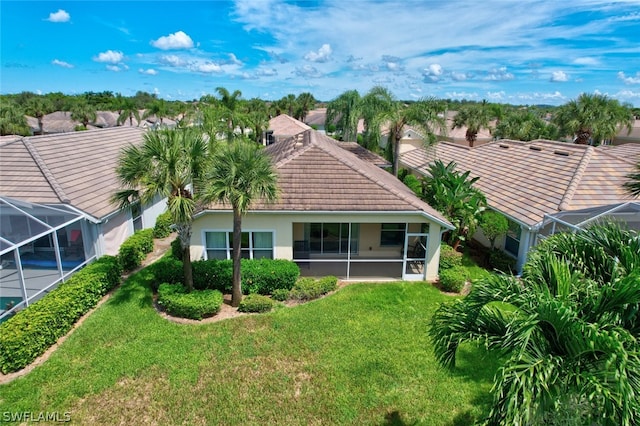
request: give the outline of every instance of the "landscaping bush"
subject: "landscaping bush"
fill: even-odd
[[[171,243],[171,255],[176,259],[182,261],[182,250],[181,243],[179,239],[180,238],[175,238]]]
[[[289,297],[290,290],[284,289],[277,289],[272,292],[271,296],[273,300],[280,301],[286,301]]]
[[[267,312],[272,310],[274,303],[269,297],[262,295],[253,293],[255,294],[250,294],[244,297],[240,303],[238,309],[239,312],[252,313],[258,313]]]
[[[461,266],[462,262],[463,254],[453,249],[452,247],[445,243],[441,244],[440,252],[439,269],[442,270],[449,269],[457,266]]]
[[[22,369],[42,354],[68,332],[79,318],[93,308],[104,295],[120,283],[122,270],[117,258],[110,256],[104,256],[93,263],[88,265],[41,299],[34,303],[0,325],[0,369],[4,374]]]
[[[300,270],[297,264],[292,261],[280,259],[268,259],[264,258],[251,260],[247,259],[242,259],[242,288],[244,293],[256,293],[264,295],[272,294],[275,289],[283,289],[290,290],[295,284],[300,274]]]
[[[194,288],[202,290],[205,289],[217,290],[226,293],[230,293],[232,289],[232,283],[233,265],[232,260],[213,260],[206,260],[196,261],[192,263]]]
[[[505,273],[511,273],[515,271],[516,259],[515,259],[502,251],[498,249],[490,250],[489,257],[489,266],[492,268]]]
[[[171,226],[173,222],[170,212],[166,211],[158,216],[153,230],[153,238],[165,238],[169,236],[172,231]]]
[[[403,179],[402,182],[414,192],[417,196],[421,196],[422,194],[422,184],[420,180],[415,176],[411,174],[407,174]]]
[[[188,293],[182,284],[175,284],[161,283],[158,289],[158,304],[169,314],[178,317],[199,320],[205,317],[212,316],[218,312],[223,302],[223,296],[221,292],[216,290],[195,290]]]
[[[449,292],[454,292],[459,293],[464,287],[468,279],[468,272],[466,268],[462,266],[456,266],[451,268],[442,270],[439,275],[439,282],[442,290]]]
[[[337,278],[330,276],[319,280],[313,278],[305,277],[298,280],[290,292],[290,298],[303,301],[304,300],[312,300],[318,298],[327,293],[335,289],[337,284]]]
[[[138,267],[145,258],[147,254],[153,251],[153,229],[145,229],[136,232],[126,240],[122,244],[119,250],[118,256],[120,260],[122,267],[125,271],[130,271]]]
[[[154,292],[158,292],[158,288],[161,283],[169,283],[173,284],[178,283],[183,283],[184,281],[183,263],[171,256],[164,256],[147,267],[147,269],[154,277],[151,282],[151,287]]]

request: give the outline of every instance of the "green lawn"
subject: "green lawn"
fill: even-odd
[[[450,299],[427,283],[358,284],[349,286],[326,298],[292,308],[281,308],[269,314],[247,316],[209,324],[181,325],[161,319],[151,306],[151,292],[145,284],[147,273],[143,270],[126,281],[110,300],[93,313],[47,361],[27,375],[0,387],[0,412],[69,412],[74,424],[248,424],[263,425],[356,424],[377,425],[392,424],[461,425],[471,423],[489,411],[489,392],[497,363],[495,356],[475,347],[464,347],[458,359],[458,367],[452,372],[436,366],[426,331],[429,319],[439,303]]]

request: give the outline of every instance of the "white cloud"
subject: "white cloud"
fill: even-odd
[[[264,76],[268,77],[271,76],[275,76],[279,74],[275,68],[261,68],[256,71],[256,75],[259,76]]]
[[[49,16],[46,20],[50,22],[59,23],[69,22],[70,20],[70,15],[65,10],[61,9],[60,8],[57,12],[53,12],[49,14]]]
[[[617,77],[626,84],[640,84],[640,72],[636,73],[635,77],[631,76],[627,76],[624,72],[620,71],[619,73],[618,71]]]
[[[424,81],[428,83],[435,83],[441,80],[444,72],[440,64],[433,63],[423,70]]]
[[[593,66],[598,65],[601,63],[598,59],[590,57],[579,57],[574,60],[573,63],[577,65]]]
[[[320,49],[316,52],[312,51],[308,52],[303,58],[307,60],[313,62],[317,62],[321,63],[328,62],[332,53],[331,45],[327,44],[323,44]]]
[[[226,62],[227,64],[238,65],[243,65],[243,63],[239,60],[237,58],[233,53],[228,54],[229,58],[227,62]]]
[[[447,92],[445,95],[446,98],[455,99],[465,99],[469,100],[478,98],[478,93],[474,92],[462,92],[454,91],[452,92]]]
[[[296,67],[294,72],[297,76],[301,77],[310,78],[319,78],[323,76],[323,74],[314,67],[308,64],[301,67]]]
[[[52,60],[51,64],[65,68],[74,68],[74,65],[71,64],[64,61],[58,60],[59,59],[56,59]]]
[[[495,101],[503,101],[506,97],[506,93],[503,91],[499,91],[497,92],[487,92],[487,97],[492,100]]]
[[[506,67],[499,67],[501,68],[496,68],[489,71],[485,80],[496,81],[505,81],[512,80],[516,77],[512,73],[508,72]]]
[[[179,67],[184,66],[186,65],[186,61],[176,55],[164,55],[159,58],[159,61],[163,64],[174,67]]]
[[[457,81],[464,81],[472,77],[471,74],[455,72],[451,72],[451,76],[452,80]]]
[[[182,30],[167,36],[163,36],[151,42],[151,45],[157,48],[164,50],[189,49],[193,48],[194,46],[193,40],[185,33]]]
[[[143,69],[141,68],[137,71],[139,71],[139,73],[147,75],[157,75],[158,73],[158,71],[154,69]]]
[[[194,64],[192,67],[193,70],[198,72],[207,73],[220,73],[223,71],[220,65],[217,64],[212,62],[206,62],[204,63]]]
[[[115,64],[120,63],[124,58],[124,54],[120,51],[116,51],[109,50],[99,53],[98,55],[93,57],[93,61],[99,62]]]
[[[550,81],[553,82],[566,82],[569,80],[568,76],[565,72],[561,71],[555,71],[551,73]]]
[[[121,71],[123,69],[117,65],[106,65],[106,69],[110,71],[117,72]]]

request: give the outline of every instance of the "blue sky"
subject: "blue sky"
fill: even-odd
[[[330,100],[343,92],[354,88],[363,94],[376,84],[389,88],[400,100],[428,97],[477,100],[517,104],[562,104],[584,93],[600,93],[640,107],[640,1],[509,1],[319,0],[297,1],[265,0],[208,1],[0,1],[0,93],[30,91],[41,93],[60,91],[69,94],[106,90],[130,96],[140,89],[170,100],[188,100],[215,93],[216,86],[241,91],[244,98],[278,99],[291,93],[311,92],[318,100]]]

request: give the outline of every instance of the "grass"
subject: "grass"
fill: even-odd
[[[252,315],[209,324],[180,325],[162,319],[151,306],[151,292],[146,282],[150,275],[144,270],[129,278],[110,300],[93,313],[47,361],[27,375],[0,387],[0,412],[68,412],[75,424],[230,424],[256,425],[271,424],[306,425],[310,424],[447,425],[468,424],[488,413],[493,375],[498,366],[496,357],[479,348],[465,345],[460,352],[456,369],[451,372],[436,365],[427,333],[428,321],[439,303],[450,299],[428,284],[418,283],[357,284],[346,287],[329,297],[292,308],[282,308],[268,314]]]

